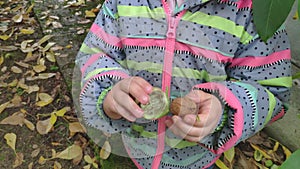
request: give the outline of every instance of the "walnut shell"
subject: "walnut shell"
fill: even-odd
[[[176,98],[171,102],[170,109],[171,113],[175,115],[183,116],[187,114],[197,114],[198,112],[198,107],[196,103],[190,99],[186,97],[178,97],[180,98]]]

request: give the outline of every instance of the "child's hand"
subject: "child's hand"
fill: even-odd
[[[105,112],[110,118],[115,119],[119,119],[123,117],[129,121],[134,121],[138,118],[140,118],[143,116],[143,112],[141,108],[139,107],[135,101],[136,100],[142,104],[147,104],[149,100],[149,95],[152,91],[152,85],[143,79],[139,77],[130,77],[132,78],[127,78],[122,80],[115,85],[107,95],[104,101],[103,108]]]
[[[166,124],[173,133],[189,141],[194,142],[198,142],[206,136],[212,133],[215,129],[222,115],[222,107],[220,102],[218,98],[208,93],[199,90],[195,90],[184,96],[189,98],[199,105],[199,110],[198,114],[188,114],[181,117],[176,115],[166,121]]]

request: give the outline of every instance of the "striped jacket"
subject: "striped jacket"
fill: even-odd
[[[77,56],[76,63],[81,73],[80,111],[83,121],[90,130],[90,136],[100,141],[97,131],[112,133],[120,133],[129,155],[134,161],[138,168],[173,168],[205,168],[211,165],[226,150],[259,131],[266,125],[280,118],[286,113],[289,96],[289,89],[292,83],[289,41],[284,27],[280,28],[266,43],[261,40],[256,31],[252,20],[252,0],[187,0],[172,11],[165,0],[107,0],[103,5],[88,34]],[[123,79],[132,76],[141,76],[154,86],[160,87],[164,90],[168,89],[170,99],[187,94],[191,90],[201,90],[217,95],[225,106],[224,111],[228,117],[224,126],[198,143],[192,143],[178,138],[164,126],[165,117],[151,121],[139,119],[135,122],[129,122],[124,119],[112,120],[103,112],[102,106],[103,100],[114,84]]]

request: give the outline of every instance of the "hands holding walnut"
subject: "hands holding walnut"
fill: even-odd
[[[175,115],[166,121],[166,124],[169,128],[174,134],[183,138],[186,140],[193,142],[198,142],[206,136],[212,133],[215,129],[222,115],[222,106],[218,98],[211,94],[198,90],[194,90],[182,97],[197,104],[197,109],[196,113],[192,113]],[[184,107],[190,105],[184,105],[183,109],[187,109]],[[180,111],[184,113],[184,110]]]

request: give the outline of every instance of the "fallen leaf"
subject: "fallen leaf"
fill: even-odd
[[[33,152],[32,150],[31,157],[33,158],[37,157],[40,152],[40,148],[35,149]]]
[[[82,156],[82,148],[79,146],[74,144],[63,151],[57,154],[55,158],[65,159],[67,160],[71,160],[76,158],[80,156]]]
[[[38,85],[34,85],[32,86],[28,86],[28,88],[24,90],[29,94],[33,93],[31,92],[36,92],[40,90],[38,89],[40,89]]]
[[[57,116],[53,113],[51,113],[50,122],[50,123],[52,126],[56,123],[57,119]]]
[[[29,35],[34,33],[36,31],[32,29],[22,29],[19,31],[23,34],[25,34]]]
[[[92,11],[86,10],[85,13],[85,18],[92,18],[96,17],[96,14]]]
[[[36,130],[35,129],[35,125],[33,123],[26,119],[24,119],[23,122],[26,126],[26,127],[32,131]]]
[[[54,164],[53,169],[62,169],[62,166],[59,162],[55,161]]]
[[[89,163],[87,164],[92,164],[94,168],[98,168],[98,165],[95,161],[95,159],[92,159],[89,155],[85,155],[84,158],[85,162]]]
[[[100,152],[100,158],[105,160],[106,159],[110,156],[111,152],[111,148],[110,143],[106,140],[104,143],[104,144],[101,149]]]
[[[37,130],[39,134],[43,135],[49,133],[49,132],[52,128],[53,126],[50,122],[50,118],[47,119],[42,121],[38,121],[36,125]]]
[[[73,136],[77,133],[86,133],[86,129],[78,122],[72,122],[74,123],[69,123],[70,138],[71,137]]]
[[[7,102],[0,105],[0,114],[5,110],[10,103],[11,102]]]
[[[215,163],[218,168],[223,169],[229,169],[219,158]]]
[[[23,18],[23,17],[22,13],[15,15],[12,19],[15,23],[19,23],[22,22]]]
[[[64,116],[66,112],[70,111],[72,109],[69,107],[65,107],[59,110],[54,112],[57,116],[63,117]]]
[[[42,156],[41,155],[38,161],[39,164],[42,165],[46,163],[47,161],[47,159],[46,159]]]
[[[16,153],[16,156],[15,161],[13,167],[14,168],[21,166],[24,160],[24,156],[23,153]]]
[[[20,112],[17,112],[12,115],[8,117],[7,117],[0,122],[0,124],[16,125],[18,125],[22,126],[24,124],[24,120],[25,118],[24,114]]]
[[[39,40],[37,44],[39,45],[37,46],[40,46],[45,42],[52,38],[54,36],[52,35],[47,35],[45,36],[41,39]]]
[[[28,169],[33,169],[33,162],[32,162],[28,165]]]
[[[4,40],[4,41],[8,40],[11,36],[7,35],[0,35],[0,39]]]
[[[48,60],[49,61],[54,63],[55,61],[56,63],[56,59],[55,56],[53,52],[46,52],[46,57]],[[52,48],[51,49],[52,51]]]
[[[14,46],[0,46],[0,51],[13,51],[18,50],[18,47]]]
[[[38,73],[45,71],[47,67],[44,65],[38,64],[40,65],[33,66],[33,70]]]
[[[52,103],[53,99],[49,94],[45,93],[39,93],[38,96],[40,100],[40,102],[39,100],[36,104],[36,106],[43,107],[51,103]]]
[[[23,73],[23,72],[20,68],[16,66],[12,66],[11,69],[11,71],[17,74]]]
[[[264,150],[257,146],[251,143],[250,142],[251,147],[256,150],[260,152],[265,158],[270,159],[271,159],[271,155],[270,157]]]
[[[14,151],[16,154],[15,148],[16,142],[16,138],[17,138],[16,134],[12,133],[9,133],[5,134],[4,138],[6,139],[6,143],[7,143],[9,147],[11,147]]]
[[[1,66],[4,62],[4,57],[2,56],[0,56],[0,64]]]

